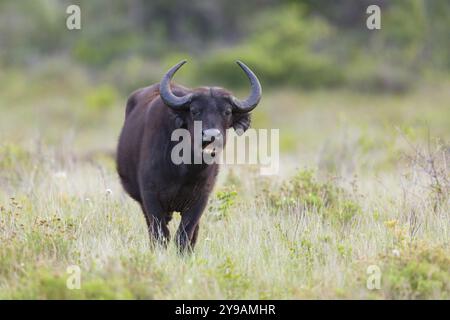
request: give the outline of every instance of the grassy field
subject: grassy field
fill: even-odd
[[[254,115],[254,128],[280,128],[282,170],[278,176],[262,177],[254,167],[223,167],[218,184],[202,219],[199,239],[194,255],[183,257],[178,255],[172,241],[168,249],[150,251],[144,218],[139,207],[120,188],[112,155],[123,119],[125,96],[106,86],[96,88],[73,86],[82,76],[75,73],[66,81],[46,75],[47,84],[20,78],[1,79],[0,110],[0,298],[62,299],[69,298],[241,299],[344,298],[394,299],[413,298],[450,299],[450,238],[449,181],[450,95],[449,84],[427,85],[405,95],[374,95],[344,91],[321,91],[305,92],[290,90],[268,92]],[[67,267],[77,265],[81,272],[81,289],[67,289]],[[380,270],[381,287],[370,290],[368,270]],[[170,226],[173,235],[179,221],[178,214]]]

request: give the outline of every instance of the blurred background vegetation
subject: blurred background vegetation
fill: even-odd
[[[374,106],[381,106],[377,111],[398,112],[390,116],[379,115],[379,133],[385,132],[386,123],[401,125],[409,133],[432,124],[439,135],[447,134],[447,122],[441,113],[445,110],[450,66],[450,2],[438,0],[389,1],[385,0],[250,0],[246,1],[228,0],[151,0],[100,0],[92,1],[25,0],[21,1],[3,0],[0,4],[0,109],[2,114],[0,136],[3,141],[22,142],[32,139],[52,144],[73,142],[82,149],[106,148],[112,150],[123,118],[123,109],[127,96],[136,89],[159,81],[166,69],[183,58],[190,62],[176,77],[176,81],[188,86],[219,85],[235,90],[237,95],[246,95],[248,88],[247,79],[234,63],[238,58],[248,64],[260,78],[265,92],[264,98],[254,117],[254,126],[282,128],[281,139],[282,152],[296,150],[300,142],[314,144],[319,141],[300,128],[300,118],[315,108],[313,123],[331,123],[329,135],[347,116],[353,124],[364,125],[355,110],[361,115]],[[67,8],[71,3],[81,6],[81,30],[66,29]],[[367,30],[367,6],[377,4],[381,9],[381,30]],[[423,101],[411,115],[407,114],[413,101]],[[429,91],[417,97],[410,95],[425,88]],[[302,127],[309,127],[314,132],[314,126],[302,123]],[[273,111],[275,103],[279,111],[276,116]],[[374,120],[367,114],[367,123]],[[428,112],[434,104],[434,112]],[[409,123],[398,123],[410,119]]]
[[[235,0],[193,1],[175,0],[129,1],[115,0],[75,1],[41,0],[7,1],[0,2],[0,62],[3,69],[23,68],[30,74],[41,71],[56,77],[67,79],[67,73],[79,68],[88,73],[89,78],[106,82],[118,90],[125,93],[158,80],[166,67],[182,58],[188,57],[191,65],[182,73],[192,83],[215,83],[236,88],[246,84],[246,79],[231,66],[234,60],[241,59],[253,67],[260,77],[265,88],[288,86],[309,88],[350,86],[359,90],[404,92],[430,73],[441,74],[450,72],[450,2],[439,0],[388,1],[384,0],[257,0],[239,1]],[[80,4],[82,17],[82,30],[69,32],[65,27],[66,9],[69,4]],[[382,13],[382,28],[376,32],[366,29],[366,8],[371,4],[380,5]]]
[[[280,298],[448,298],[450,293],[449,254],[450,73],[450,1],[446,0],[87,0],[0,0],[0,298]],[[233,60],[241,59],[255,71],[263,85],[263,99],[252,115],[252,128],[280,128],[280,175],[265,178],[249,166],[223,166],[216,189],[203,219],[195,259],[181,261],[174,248],[151,253],[141,209],[125,194],[117,178],[113,156],[124,115],[127,96],[136,89],[159,81],[168,68],[183,58],[190,61],[176,76],[175,81],[190,87],[201,85],[228,87],[240,98],[249,93],[248,80]],[[366,266],[377,264],[383,271],[383,290],[366,291]],[[67,265],[81,265],[83,290],[67,290],[65,277]],[[66,8],[71,4],[81,5],[81,30],[66,29]],[[366,29],[367,7],[372,4],[381,6],[381,30]],[[171,225],[173,235],[179,215]]]

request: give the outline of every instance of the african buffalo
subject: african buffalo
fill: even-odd
[[[242,62],[236,61],[251,81],[251,95],[245,100],[236,99],[228,90],[216,87],[203,87],[192,89],[170,83],[174,74],[187,61],[182,61],[170,69],[164,76],[161,82],[138,90],[131,94],[126,104],[125,120],[119,140],[117,151],[117,170],[124,188],[128,194],[140,204],[146,219],[152,244],[157,243],[166,244],[169,239],[168,223],[171,219],[174,211],[181,213],[181,222],[176,235],[177,244],[181,252],[193,249],[197,239],[199,227],[199,221],[215,182],[219,167],[217,163],[208,164],[204,162],[193,164],[186,163],[174,164],[171,158],[171,150],[177,142],[171,140],[171,133],[178,128],[183,128],[193,135],[194,121],[201,121],[203,142],[199,152],[205,152],[207,145],[216,139],[222,139],[225,146],[226,129],[233,127],[240,134],[250,127],[250,113],[259,103],[261,96],[261,86],[255,74]]]

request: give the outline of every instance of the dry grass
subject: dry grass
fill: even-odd
[[[46,94],[36,101],[23,101],[17,112],[5,112],[10,101],[4,98],[0,105],[2,112],[2,141],[0,155],[0,242],[0,298],[157,298],[162,299],[277,298],[450,298],[450,216],[448,191],[449,131],[448,89],[425,89],[407,96],[370,97],[347,92],[281,93],[267,95],[261,108],[255,115],[255,127],[281,127],[283,169],[279,177],[262,178],[251,168],[223,168],[219,183],[202,220],[198,246],[191,257],[179,257],[172,243],[167,250],[150,251],[143,216],[139,208],[120,188],[111,157],[90,151],[113,149],[123,114],[122,107],[114,107],[99,114],[97,110],[80,109],[81,102]],[[68,265],[78,265],[81,269],[81,290],[69,290],[66,286]],[[367,288],[367,267],[377,265],[381,270],[381,289],[372,291]],[[29,115],[44,107],[47,116],[34,119]],[[18,131],[19,114],[28,115]],[[179,219],[177,215],[170,227],[173,234]],[[428,131],[432,137],[440,137],[440,143],[428,138]],[[279,109],[274,116],[270,116],[274,107]]]

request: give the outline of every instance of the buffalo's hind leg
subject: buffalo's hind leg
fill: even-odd
[[[150,240],[153,247],[156,244],[160,244],[164,246],[168,244],[170,236],[168,225],[167,213],[164,211],[159,202],[154,194],[149,193],[142,196],[142,200],[141,207],[144,213],[145,218],[147,223]]]

